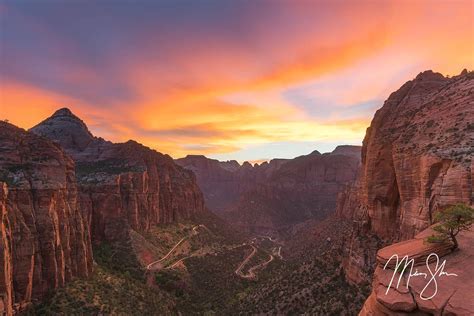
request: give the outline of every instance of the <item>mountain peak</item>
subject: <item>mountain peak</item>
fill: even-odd
[[[89,130],[87,126],[80,118],[73,114],[71,110],[67,108],[62,108],[54,112],[54,114],[29,130],[32,132],[51,139],[59,143],[64,148],[68,150],[81,151],[85,149],[94,139],[94,137]]]
[[[432,80],[436,80],[434,81],[446,79],[442,74],[437,72],[433,72],[432,70],[428,70],[421,72],[416,76],[415,80],[419,81]]]
[[[355,157],[356,158],[360,160],[362,147],[361,146],[353,145],[339,145],[329,154],[334,155],[339,155]]]
[[[69,108],[65,107],[60,109],[59,109],[51,116],[54,117],[63,116],[76,117]]]

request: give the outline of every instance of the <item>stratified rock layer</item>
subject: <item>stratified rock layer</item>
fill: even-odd
[[[322,219],[334,211],[338,192],[348,183],[354,181],[360,161],[360,146],[339,146],[333,153],[321,154],[316,151],[310,154],[292,159],[276,159],[255,166],[245,163],[241,166],[234,162],[221,162],[201,156],[189,156],[177,160],[178,164],[195,172],[197,176],[197,180],[204,193],[206,202],[210,209],[224,217],[231,223],[244,229],[256,232],[274,231],[309,219]]]
[[[32,301],[40,299],[51,290],[63,285],[74,277],[87,277],[92,271],[92,254],[89,232],[85,218],[79,208],[73,161],[56,145],[50,141],[30,133],[4,122],[0,122],[0,210],[1,214],[0,271],[0,311],[10,315],[16,310],[21,310]]]
[[[431,229],[427,229],[413,239],[391,245],[378,251],[377,260],[377,267],[374,274],[372,285],[373,291],[365,303],[359,315],[364,316],[393,315],[453,315],[466,316],[474,314],[474,277],[470,269],[474,260],[474,231],[462,232],[458,237],[459,249],[453,252],[450,251],[451,244],[431,244],[425,242],[426,237],[434,233]],[[396,270],[394,258],[384,268],[387,262],[393,254],[399,255],[400,261],[405,254],[410,259],[414,259],[413,275],[409,278],[409,266],[401,278],[401,284],[397,286],[400,275]],[[429,270],[426,264],[427,254],[437,254],[439,259],[438,264],[434,256],[430,256]],[[445,262],[443,270],[441,270],[442,263]],[[442,274],[441,271],[448,273],[450,275]],[[435,275],[434,281],[430,279]]]
[[[171,157],[160,153],[133,141],[115,144],[93,136],[85,124],[68,109],[60,109],[47,119],[30,130],[34,133],[39,134],[57,142],[70,154],[76,163],[76,173],[79,185],[81,207],[87,215],[91,228],[93,241],[122,239],[127,237],[129,229],[144,231],[159,223],[169,223],[187,218],[196,213],[203,211],[204,205],[202,194],[196,183],[194,174],[175,164]]]
[[[381,246],[397,241],[409,239],[432,223],[435,213],[448,205],[461,202],[472,206],[474,199],[473,185],[474,173],[473,159],[474,151],[474,74],[465,72],[453,78],[445,78],[441,74],[427,71],[419,74],[414,80],[406,82],[398,91],[391,94],[382,108],[377,111],[367,131],[362,150],[362,163],[359,180],[339,195],[337,214],[342,217],[353,219],[356,223],[346,250],[345,268],[347,277],[354,282],[368,281],[375,262],[375,252]]]

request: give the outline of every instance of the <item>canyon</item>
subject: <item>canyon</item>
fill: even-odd
[[[420,291],[420,282],[413,282],[407,290],[395,290],[388,296],[383,295],[390,272],[382,269],[389,253],[406,251],[418,258],[424,258],[429,250],[447,260],[447,269],[461,275],[472,261],[473,230],[460,235],[460,251],[452,252],[442,245],[426,245],[424,241],[438,211],[456,203],[474,205],[474,73],[465,71],[451,78],[426,70],[392,93],[375,115],[361,146],[342,145],[329,153],[314,152],[291,159],[275,159],[255,165],[233,161],[223,162],[196,154],[175,160],[134,141],[114,143],[93,135],[85,123],[66,107],[27,131],[0,121],[0,209],[1,213],[0,312],[9,315],[37,307],[63,312],[67,301],[69,313],[79,313],[78,305],[91,313],[129,313],[139,307],[142,313],[183,314],[195,312],[238,313],[278,313],[351,314],[362,308],[360,315],[434,314],[467,315],[474,311],[455,290],[468,293],[473,278],[443,280],[443,291],[437,299],[427,303],[416,298]],[[118,302],[127,306],[117,310],[117,301],[108,301],[112,279],[119,285]],[[77,293],[93,289],[82,297]]]
[[[294,225],[310,219],[323,219],[333,213],[336,203],[338,192],[351,182],[355,180],[360,162],[360,146],[343,145],[336,148],[333,152],[322,154],[317,151],[291,159],[275,159],[259,164],[252,165],[246,162],[241,165],[235,161],[222,162],[202,156],[189,156],[175,160],[178,164],[192,171],[196,174],[198,184],[203,191],[206,204],[211,210],[239,228],[252,233],[277,233]]]

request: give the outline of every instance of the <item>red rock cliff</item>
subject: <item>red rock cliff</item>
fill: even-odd
[[[2,230],[0,246],[0,311],[9,315],[15,310],[21,310],[30,302],[41,298],[50,290],[63,285],[74,277],[87,277],[92,271],[92,255],[89,231],[82,213],[78,207],[78,201],[73,161],[56,145],[48,140],[22,130],[4,122],[0,122],[0,198],[1,226]]]
[[[187,218],[204,209],[204,202],[193,173],[175,164],[171,157],[162,154],[133,141],[115,144],[93,136],[82,121],[67,109],[60,109],[49,118],[34,127],[31,131],[49,138],[59,143],[72,156],[76,163],[76,172],[80,190],[80,203],[90,223],[93,241],[122,239],[127,236],[129,228],[144,232],[157,223],[168,223]]]
[[[472,205],[474,200],[473,184],[474,174],[473,158],[474,152],[474,74],[465,72],[457,77],[447,78],[438,73],[426,71],[406,83],[397,91],[391,94],[382,108],[377,111],[367,131],[362,150],[362,164],[359,180],[339,196],[337,215],[356,220],[351,241],[347,248],[345,264],[346,274],[349,279],[356,282],[369,281],[371,270],[375,263],[375,251],[384,244],[411,238],[431,224],[434,214],[440,209],[450,204],[461,202]]]

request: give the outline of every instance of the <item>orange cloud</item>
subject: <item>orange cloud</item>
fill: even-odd
[[[128,53],[113,72],[119,78],[103,78],[102,70],[112,66],[108,64],[102,69],[72,65],[66,60],[57,60],[74,70],[60,77],[69,84],[80,83],[82,87],[98,87],[105,81],[117,81],[133,93],[133,98],[125,100],[107,100],[102,104],[91,104],[81,99],[73,98],[64,91],[43,90],[31,83],[22,82],[12,78],[2,80],[0,90],[0,118],[7,118],[17,125],[28,128],[34,125],[62,106],[69,106],[88,123],[95,134],[114,141],[134,139],[176,157],[191,153],[213,154],[233,152],[250,145],[272,142],[320,141],[361,142],[371,118],[366,114],[345,118],[337,111],[324,119],[311,116],[297,101],[281,97],[286,89],[304,86],[313,81],[332,82],[321,88],[304,91],[310,98],[331,100],[341,108],[348,108],[369,100],[386,98],[389,93],[418,72],[430,68],[450,74],[458,73],[462,67],[474,68],[473,29],[472,2],[389,2],[379,3],[362,1],[358,6],[335,3],[325,16],[319,17],[315,6],[298,3],[288,8],[306,27],[290,24],[285,28],[274,26],[279,32],[272,32],[264,18],[254,23],[252,36],[247,43],[239,38],[211,37],[176,41],[170,49],[169,60],[162,60],[156,57],[162,43],[153,43],[154,34],[145,33],[135,43],[146,45]],[[323,24],[315,18],[325,19]],[[314,104],[316,112],[319,104]],[[354,79],[346,80],[347,75]]]
[[[37,124],[41,120],[49,116],[59,105],[67,103],[68,98],[49,92],[37,88],[16,83],[4,82],[0,81],[0,119],[7,119],[14,124],[24,128],[30,128]]]

